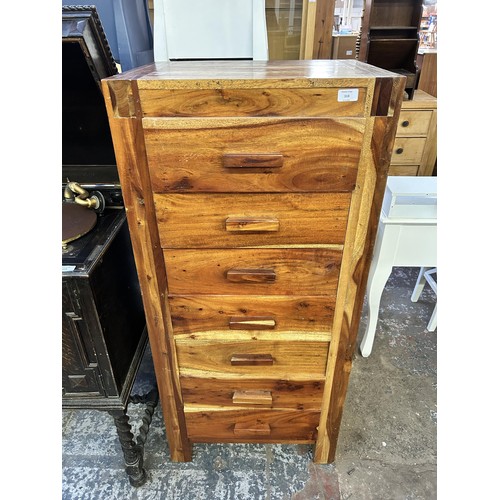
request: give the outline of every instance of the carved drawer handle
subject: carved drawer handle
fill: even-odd
[[[235,436],[250,436],[248,435],[254,436],[271,435],[271,429],[269,424],[257,422],[253,424],[241,423],[236,423],[233,431]]]
[[[273,365],[274,359],[271,354],[233,354],[231,357],[231,365],[236,366],[268,366]]]
[[[275,282],[276,278],[276,272],[272,269],[230,269],[226,271],[226,279],[231,282],[240,283],[271,283]]]
[[[280,224],[278,219],[269,217],[228,217],[225,222],[225,227],[227,232],[275,232],[279,231]]]
[[[245,391],[234,391],[232,399],[233,404],[244,405],[271,405],[273,400],[272,399],[272,394],[270,391],[258,390],[249,390]]]
[[[230,317],[229,324],[229,328],[235,330],[270,330],[275,329],[276,325],[276,321],[274,317],[270,316],[248,316],[238,317],[234,316]]]
[[[404,149],[400,147],[401,148],[397,148],[395,152],[397,154],[402,154],[404,150]]]
[[[224,168],[281,168],[283,165],[283,155],[278,153],[263,154],[259,153],[253,154],[254,153],[242,154],[231,154],[223,154],[222,160]]]

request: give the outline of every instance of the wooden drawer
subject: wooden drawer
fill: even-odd
[[[329,342],[305,341],[234,340],[223,341],[199,338],[189,339],[176,339],[176,350],[181,375],[229,378],[236,376],[249,379],[264,378],[317,380],[324,377],[325,373]]]
[[[399,136],[427,136],[428,131],[432,116],[433,111],[423,111],[401,110],[396,135]]]
[[[147,117],[193,117],[278,116],[318,117],[339,116],[363,116],[365,110],[366,88],[360,87],[358,91],[358,99],[354,101],[343,101],[339,99],[339,88],[304,88],[226,89],[140,89],[143,115]]]
[[[395,140],[391,160],[391,164],[420,164],[425,146],[426,140],[425,138],[412,138],[396,137]]]
[[[245,379],[222,379],[187,377],[182,376],[180,380],[184,403],[201,406],[213,406],[273,408],[320,409],[323,395],[324,380],[292,380],[270,379],[249,380]]]
[[[250,249],[219,250],[207,249],[198,250],[168,249],[164,250],[164,257],[166,265],[169,293],[173,295],[200,294],[233,295],[328,295],[333,296],[336,292],[342,252],[338,250],[321,248],[281,248],[265,249]]]
[[[202,410],[185,405],[184,409],[186,420],[188,438],[198,442],[238,442],[243,443],[248,442],[271,443],[275,442],[286,443],[312,443],[316,438],[319,422],[320,412],[315,410],[263,409],[254,410],[248,409],[216,409],[206,408]]]
[[[252,296],[217,296],[194,295],[190,296],[169,296],[169,302],[174,335],[206,334],[213,336],[216,331],[228,334],[237,331],[251,331],[255,333],[262,331],[279,335],[283,333],[310,336],[314,334],[330,335],[332,326],[335,301],[333,297],[324,296],[306,297],[290,297],[276,296],[272,297]]]
[[[162,247],[179,248],[214,248],[276,245],[311,244],[342,244],[344,240],[351,195],[350,193],[252,194],[199,194],[194,195],[190,194],[158,194],[154,196],[160,239]]]
[[[180,192],[227,192],[350,191],[354,189],[365,124],[365,119],[336,119],[204,118],[173,119],[165,118],[145,119],[143,123],[149,168],[153,191],[158,193],[171,191]]]
[[[393,165],[391,164],[388,171],[388,176],[414,176],[418,175],[419,165]]]

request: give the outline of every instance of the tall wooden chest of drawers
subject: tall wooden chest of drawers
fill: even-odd
[[[325,463],[333,460],[356,339],[368,272],[404,88],[404,77],[354,60],[166,62],[145,66],[102,81],[141,288],[171,456],[174,461],[190,461],[193,442],[315,443],[315,462]]]

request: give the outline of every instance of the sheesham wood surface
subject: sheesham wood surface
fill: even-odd
[[[366,89],[359,89],[359,99],[353,102],[339,101],[338,97],[340,88],[314,88],[286,89],[274,88],[258,89],[251,89],[206,89],[202,90],[194,89],[166,89],[161,91],[146,89],[140,91],[141,98],[144,102],[143,113],[145,117],[228,117],[243,116],[254,117],[261,116],[308,117],[363,117],[365,109]]]
[[[143,123],[153,188],[158,193],[169,191],[186,192],[266,192],[309,191],[349,191],[353,190],[363,134],[364,119],[287,119],[265,118],[232,118],[148,119],[144,118]],[[232,169],[224,168],[223,159],[225,153],[247,155],[276,153],[283,156],[283,166],[279,168]]]
[[[333,324],[334,333],[330,346],[325,388],[314,458],[317,463],[328,463],[334,460],[343,410],[356,342],[370,264],[373,251],[390,160],[402,101],[405,82],[405,78],[394,78],[390,89],[387,116],[374,116],[367,125],[368,131],[366,135],[357,181],[359,188],[354,191],[345,244],[346,250],[342,265]]]
[[[168,276],[170,294],[195,294],[242,295],[335,295],[342,253],[336,249],[306,248],[295,249],[281,248],[265,249],[165,249],[164,253]],[[254,280],[250,278],[239,281],[227,279],[227,271],[244,270],[260,270],[273,270],[276,276],[274,280],[263,278]]]
[[[189,437],[199,442],[240,442],[245,443],[258,442],[301,443],[314,442],[319,418],[319,411],[315,410],[267,409],[212,409],[199,410],[186,405],[185,412],[188,429]]]
[[[174,460],[190,460],[191,442],[311,442],[316,444],[314,458],[319,464],[333,461],[366,285],[366,281],[403,92],[404,78],[355,61],[234,62],[230,64],[196,65],[157,64],[144,67],[103,82],[114,141],[128,141],[127,147],[118,145],[121,181],[130,194],[128,220],[138,248],[136,260],[142,288],[153,308],[146,308],[157,377],[164,377],[160,390],[171,453]],[[146,153],[143,129],[164,120],[186,120],[182,118],[141,118],[140,93],[144,90],[178,89],[191,90],[222,89],[264,89],[268,87],[286,89],[355,87],[366,89],[363,122],[355,180],[351,185],[352,194],[344,243],[336,248],[310,247],[226,249],[164,249],[162,254],[153,197],[151,192],[152,172],[157,166]],[[334,306],[331,332],[290,331],[277,334],[271,330],[216,330],[173,334],[169,301],[178,294],[211,298],[222,294],[246,301],[252,296],[297,298],[305,296],[331,298]],[[234,391],[273,391],[257,382],[267,380],[325,382],[320,409],[300,407],[264,408],[258,405],[234,407]],[[227,273],[209,269],[211,265],[227,268],[226,263],[249,277],[266,277],[271,282],[225,283]],[[251,361],[269,355],[273,364],[243,366],[233,360]],[[204,267],[215,277],[217,284],[201,281]],[[193,403],[184,401],[183,388],[194,390]],[[139,159],[140,183],[127,170],[136,168],[137,155]],[[206,386],[212,378],[222,385],[211,393]],[[179,286],[190,265],[190,286]],[[253,268],[244,263],[259,252],[265,262],[250,259]],[[249,287],[241,295],[226,286]],[[172,281],[170,270],[174,260],[178,277]],[[136,210],[148,213],[148,219],[136,219]],[[308,402],[314,401],[314,391],[304,390]],[[135,121],[134,134],[122,134]],[[225,257],[231,253],[240,256],[246,251],[245,259]],[[233,192],[245,197],[245,191],[234,186]],[[304,287],[303,282],[309,274],[315,278]],[[295,277],[286,284],[281,281],[282,276]],[[251,385],[236,387],[237,381],[247,381]],[[144,258],[141,252],[150,251],[152,259]],[[234,351],[237,346],[248,347],[246,351]],[[207,401],[202,394],[202,386],[207,388]],[[125,156],[128,149],[135,150],[131,157]],[[263,352],[262,347],[272,347],[272,352]],[[280,293],[268,293],[275,286]],[[222,397],[221,404],[210,403]],[[262,192],[254,187],[247,192]],[[243,151],[252,155],[261,151]],[[262,275],[252,273],[261,268]],[[183,122],[182,130],[190,130]],[[320,278],[326,270],[328,278]],[[224,360],[219,357],[222,348]],[[207,255],[211,263],[207,268]]]
[[[221,332],[221,336],[229,334],[229,322],[232,317],[248,317],[265,316],[274,318],[276,323],[271,336],[279,339],[281,334],[297,334],[304,338],[322,333],[324,340],[329,340],[335,302],[333,296],[251,296],[245,297],[221,295],[192,295],[188,296],[170,295],[169,302],[171,311],[173,331],[174,335],[191,334],[211,336],[213,338],[215,332]],[[254,338],[257,332],[252,332]]]
[[[162,247],[179,248],[228,248],[288,244],[342,244],[344,240],[350,201],[350,193],[285,194],[248,194],[243,197],[238,194],[224,194],[204,193],[193,196],[189,194],[160,194],[154,196],[160,239]],[[259,224],[251,224],[251,220],[264,221]],[[203,206],[203,214],[199,213]]]
[[[145,148],[140,121],[140,108],[132,107],[130,98],[134,92],[132,85],[125,86],[119,85],[122,100],[118,106],[121,110],[128,106],[129,117],[114,120],[113,103],[107,84],[103,82],[103,93],[106,103],[122,190],[142,295],[151,350],[162,408],[168,418],[166,429],[172,461],[191,461],[192,445],[188,439],[185,419],[182,406],[182,399],[174,340],[164,332],[171,330],[170,312],[165,301],[167,290],[166,275],[163,256],[161,252],[150,183],[147,171]]]
[[[195,339],[176,339],[176,344],[181,375],[189,374],[191,376],[222,378],[235,377],[255,379],[260,378],[277,378],[288,379],[301,378],[305,380],[317,379],[324,376],[329,342],[305,341],[299,341],[259,340],[251,342],[244,340],[207,340],[200,337]],[[255,363],[251,361],[238,363],[231,363],[232,356],[257,355],[271,356],[271,363]]]
[[[202,406],[237,406],[233,398],[235,391],[267,391],[271,396],[270,407],[275,408],[311,409],[320,410],[324,386],[324,379],[312,380],[303,380],[299,378],[291,379],[244,379],[239,378],[231,379],[210,379],[188,376],[181,376],[181,385],[185,404],[192,406],[197,405]]]

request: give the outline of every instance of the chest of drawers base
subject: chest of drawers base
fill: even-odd
[[[404,77],[356,61],[326,60],[318,61],[239,61],[155,63],[102,81],[140,283],[171,457],[175,461],[190,461],[193,442],[284,443],[313,443],[316,463],[328,463],[334,459],[367,278],[404,87]]]

